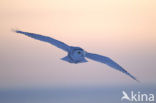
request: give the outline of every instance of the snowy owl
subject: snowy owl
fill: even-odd
[[[126,74],[132,78],[133,79],[137,81],[138,81],[134,76],[129,73],[123,68],[118,64],[108,57],[97,54],[92,53],[88,52],[83,49],[79,47],[70,46],[62,42],[50,37],[41,35],[39,34],[32,33],[20,31],[21,30],[14,30],[14,32],[26,35],[27,36],[35,39],[49,43],[63,50],[68,53],[68,55],[62,58],[61,59],[70,63],[75,63],[75,64],[79,63],[83,63],[88,62],[86,59],[86,58],[99,62],[103,63],[109,66]]]

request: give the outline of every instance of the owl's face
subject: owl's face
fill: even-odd
[[[72,54],[73,57],[77,58],[84,57],[84,51],[82,50],[74,50]]]
[[[73,62],[82,62],[80,61],[84,60],[85,55],[85,51],[82,49],[78,47],[73,47],[72,46],[71,51],[69,54],[70,57]]]

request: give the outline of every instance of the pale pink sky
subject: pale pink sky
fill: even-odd
[[[90,60],[85,64],[77,64],[79,65],[70,64],[60,60],[60,58],[64,57],[66,53],[48,44],[28,38],[24,36],[15,34],[10,29],[15,28],[26,31],[38,33],[52,37],[74,46],[79,46],[90,52],[97,53],[110,57],[123,66],[128,71],[134,75],[144,83],[146,84],[151,83],[155,83],[156,65],[156,1],[154,0],[32,0],[1,0],[0,3],[0,51],[0,87],[11,87],[38,86],[83,85],[95,85],[130,84],[134,84],[136,83],[127,76],[119,72],[114,70],[107,66]]]

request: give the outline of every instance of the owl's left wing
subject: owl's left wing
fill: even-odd
[[[86,52],[86,57],[95,61],[97,61],[105,64],[111,67],[124,73],[131,77],[133,79],[137,81],[138,81],[134,76],[129,73],[123,68],[118,64],[108,57],[107,57],[100,55]]]
[[[68,52],[70,48],[71,47],[66,44],[53,38],[46,36],[45,36],[38,34],[33,33],[25,32],[18,30],[13,30],[14,32],[26,35],[26,36],[42,41],[47,42],[67,52]]]

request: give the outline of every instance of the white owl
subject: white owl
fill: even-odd
[[[76,63],[74,64],[88,62],[85,58],[92,59],[92,60],[106,64],[111,67],[120,71],[126,74],[132,78],[133,79],[137,81],[138,81],[134,76],[129,73],[118,64],[108,57],[92,53],[90,53],[79,47],[76,47],[70,46],[62,42],[57,40],[50,37],[44,36],[37,34],[33,33],[25,32],[18,30],[14,30],[14,32],[26,35],[27,36],[35,39],[49,43],[63,50],[69,54],[61,59],[70,63]]]

